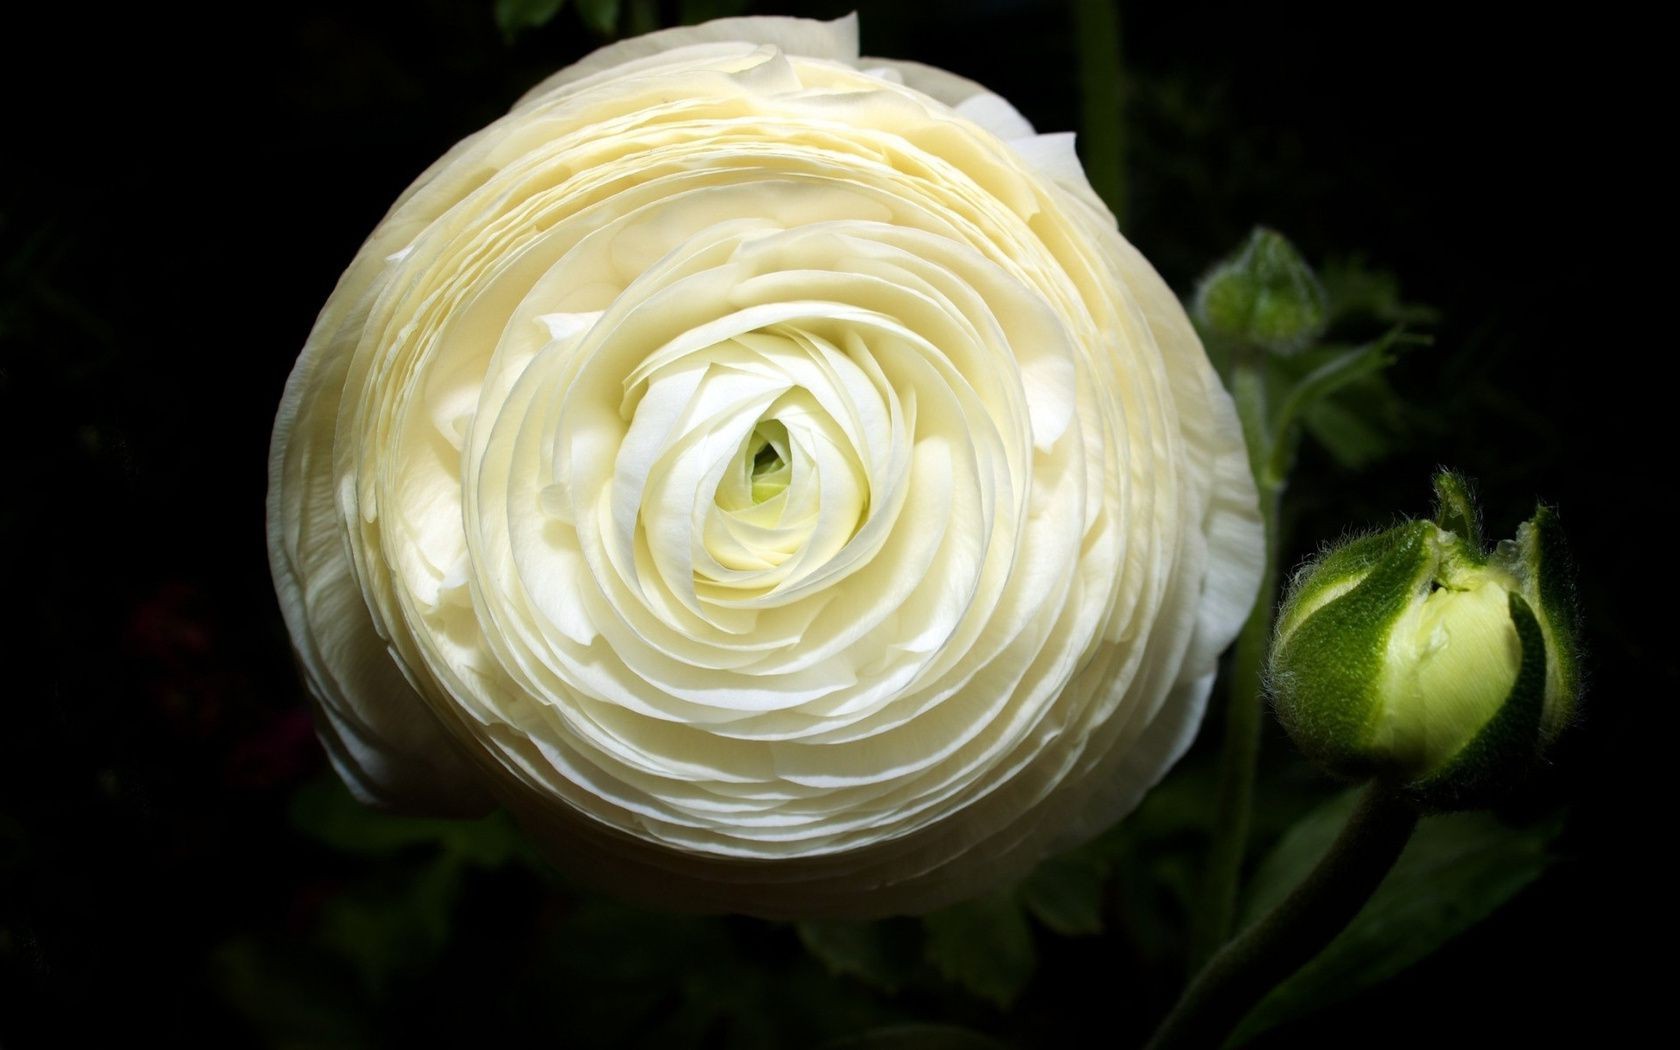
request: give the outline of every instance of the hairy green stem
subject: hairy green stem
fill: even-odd
[[[1115,0],[1073,0],[1073,17],[1080,78],[1082,108],[1080,142],[1086,174],[1094,188],[1124,229],[1125,192],[1123,106],[1126,87],[1121,57],[1120,24]]]
[[[1415,807],[1373,783],[1365,792],[1341,833],[1311,873],[1275,908],[1219,951],[1194,979],[1148,1044],[1149,1050],[1218,1047],[1266,993],[1316,955],[1340,933],[1368,901],[1401,854],[1419,819]]]
[[[1262,671],[1273,624],[1273,610],[1277,592],[1276,519],[1277,493],[1261,493],[1267,550],[1260,591],[1235,645],[1224,727],[1224,739],[1214,825],[1201,902],[1192,929],[1192,966],[1199,965],[1213,954],[1230,935],[1249,833],[1253,787],[1257,768],[1264,703]]]
[[[1192,971],[1212,956],[1230,935],[1248,838],[1263,713],[1263,666],[1271,634],[1278,583],[1280,499],[1284,480],[1269,468],[1274,457],[1267,431],[1263,361],[1251,353],[1238,356],[1232,375],[1233,392],[1258,490],[1265,551],[1259,593],[1236,642],[1226,708],[1217,801],[1210,848],[1198,905],[1192,919],[1190,959]]]

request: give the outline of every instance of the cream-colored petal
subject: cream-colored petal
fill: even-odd
[[[334,316],[326,311],[287,384],[271,441],[267,517],[271,571],[298,661],[318,711],[322,737],[334,767],[361,801],[385,808],[468,815],[485,812],[490,803],[470,765],[410,685],[373,628],[334,520],[330,479],[318,466],[331,460],[329,423],[338,401],[335,385],[342,377],[344,347],[331,339]]]
[[[790,55],[848,63],[858,59],[858,20],[855,12],[829,22],[778,16],[752,16],[717,19],[697,25],[673,27],[611,43],[546,78],[521,98],[519,106],[557,91],[600,75],[619,76],[630,75],[672,52],[709,45],[742,43],[773,46]]]
[[[1008,102],[976,82],[926,64],[903,60],[867,57],[860,60],[860,65],[869,70],[879,69],[892,71],[905,86],[925,94],[951,107],[966,118],[1006,140],[1015,140],[1033,136],[1036,132],[1031,123]]]

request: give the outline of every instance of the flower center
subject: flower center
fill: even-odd
[[[756,445],[752,450],[749,473],[751,497],[754,504],[763,503],[788,489],[792,474],[791,458],[787,452],[787,435],[785,426],[778,421],[768,420],[756,426],[749,448]]]
[[[647,535],[671,541],[673,552],[686,548],[687,567],[675,555],[670,559],[672,579],[688,567],[704,590],[699,599],[737,602],[825,571],[867,520],[871,496],[871,458],[881,458],[870,442],[891,437],[891,417],[868,373],[831,343],[788,327],[743,333],[704,348],[703,367],[680,367],[651,381],[642,404],[661,405],[661,414],[647,416],[647,431],[663,425],[680,399],[681,436],[647,439],[668,442],[673,453],[653,473],[654,492],[644,494],[638,512]],[[667,511],[688,516],[682,520],[661,516]],[[633,428],[645,418],[638,408]]]

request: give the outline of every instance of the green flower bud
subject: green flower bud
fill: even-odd
[[[1242,248],[1209,271],[1198,287],[1193,306],[1196,317],[1207,332],[1258,346],[1284,356],[1306,349],[1323,331],[1328,321],[1328,295],[1313,271],[1289,241],[1273,230],[1257,227]]]
[[[1526,771],[1572,716],[1579,688],[1576,628],[1567,564],[1555,514],[1544,506],[1490,554],[1481,547],[1478,515],[1467,485],[1459,476],[1445,472],[1436,479],[1437,520],[1409,522],[1331,549],[1299,571],[1281,608],[1267,672],[1276,712],[1298,746],[1320,765],[1348,779],[1379,778],[1433,809],[1464,808],[1490,802]]]

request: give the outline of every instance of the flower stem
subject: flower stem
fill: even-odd
[[[1125,223],[1125,188],[1123,107],[1126,87],[1121,56],[1120,25],[1116,0],[1073,0],[1073,16],[1080,78],[1082,111],[1079,141],[1089,181],[1124,229]]]
[[[1284,479],[1270,467],[1275,457],[1267,432],[1263,364],[1250,355],[1238,358],[1232,376],[1233,395],[1249,449],[1251,468],[1256,479],[1264,536],[1265,554],[1259,590],[1254,604],[1236,642],[1227,701],[1217,802],[1211,844],[1198,908],[1192,920],[1190,961],[1192,970],[1200,967],[1230,936],[1249,831],[1253,789],[1259,753],[1262,715],[1262,668],[1271,634],[1278,582],[1280,501]]]
[[[1397,860],[1416,826],[1418,815],[1415,807],[1373,783],[1365,792],[1341,833],[1311,873],[1273,910],[1220,950],[1195,978],[1148,1044],[1149,1050],[1218,1046],[1265,993],[1316,955],[1341,932],[1366,903]]]

